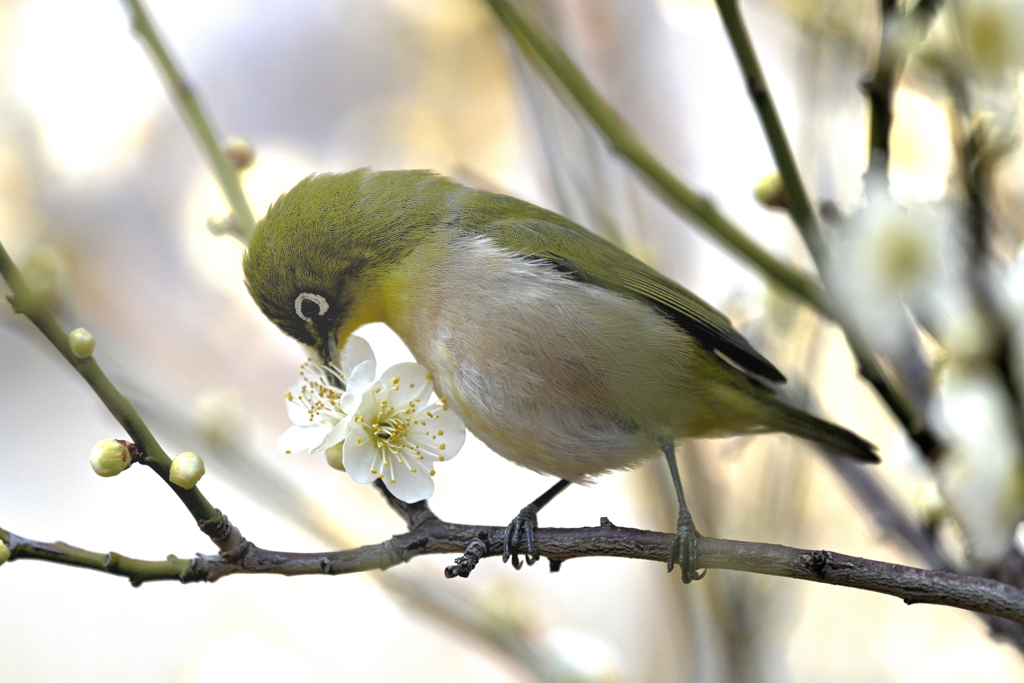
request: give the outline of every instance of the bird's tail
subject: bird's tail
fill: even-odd
[[[774,427],[795,436],[815,442],[831,453],[865,462],[876,463],[880,462],[876,446],[850,431],[780,402],[781,410]]]

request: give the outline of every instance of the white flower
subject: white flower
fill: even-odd
[[[201,457],[193,452],[184,452],[177,455],[173,460],[170,468],[169,477],[170,482],[186,489],[192,489],[205,473],[205,466]]]
[[[352,335],[341,353],[341,369],[308,361],[301,366],[299,382],[285,394],[287,412],[294,424],[278,439],[277,448],[285,453],[307,450],[311,453],[328,451],[328,462],[340,469],[340,453],[334,448],[344,440],[348,427],[348,416],[361,399],[363,391],[373,382],[376,366],[374,356],[369,344],[362,338]],[[346,388],[340,389],[332,383],[332,377]]]
[[[942,416],[951,433],[951,449],[940,463],[939,476],[940,487],[970,546],[972,554],[978,560],[990,563],[1000,561],[1010,547],[1016,526],[1024,516],[1024,450],[1012,425],[1015,418],[1013,403],[993,372],[954,364],[939,386]]]
[[[453,458],[465,441],[466,431],[463,422],[445,403],[443,397],[438,403],[428,404],[433,388],[432,379],[423,366],[415,363],[401,363],[390,368],[364,392],[361,401],[352,413],[349,431],[343,445],[344,468],[355,481],[366,484],[380,478],[391,493],[401,500],[410,503],[426,499],[433,493],[434,462]]]
[[[873,189],[869,178],[869,205],[848,227],[848,231],[837,244],[829,277],[838,301],[855,324],[882,354],[897,356],[913,330],[906,313],[907,307],[919,316],[939,313],[939,304],[952,286],[952,221],[945,211],[928,209],[919,205],[907,209],[896,204],[887,195]]]

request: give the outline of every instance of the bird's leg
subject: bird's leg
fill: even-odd
[[[519,559],[519,545],[521,538],[525,537],[527,549],[525,555],[526,564],[533,565],[539,558],[536,548],[534,532],[537,527],[537,513],[572,482],[562,479],[531,503],[524,507],[506,528],[504,538],[503,562],[507,562],[511,556],[513,567],[518,570],[522,565]]]
[[[683,582],[686,583],[703,578],[707,571],[697,572],[696,568],[697,552],[697,539],[700,534],[696,530],[695,526],[685,501],[676,460],[674,440],[658,438],[658,442],[666,456],[677,497],[679,506],[676,535],[671,545],[667,571],[672,572],[677,559],[680,565]]]

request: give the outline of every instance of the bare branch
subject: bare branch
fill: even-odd
[[[332,575],[386,569],[425,554],[462,554],[472,543],[479,558],[502,555],[505,528],[446,523],[431,514],[429,522],[377,544],[333,552],[301,553],[266,550],[251,544],[225,520],[226,532],[221,539],[223,550],[217,555],[198,555],[186,566],[178,557],[159,562],[135,560],[114,554],[91,553],[62,543],[48,544],[27,540],[0,529],[0,538],[11,547],[12,559],[35,559],[94,569],[128,577],[135,586],[149,581],[175,579],[185,582],[214,581],[231,574]],[[950,606],[996,616],[1024,624],[1024,591],[991,579],[897,565],[821,550],[804,550],[784,546],[703,537],[699,539],[697,567],[750,572],[837,585],[892,595],[910,604],[925,603]],[[539,529],[536,533],[538,552],[557,564],[580,557],[618,557],[666,562],[673,538],[671,534],[615,526],[609,522],[597,527]]]

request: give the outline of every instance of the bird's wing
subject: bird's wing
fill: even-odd
[[[546,260],[556,269],[579,281],[597,285],[655,306],[704,345],[724,356],[742,369],[772,382],[785,382],[785,377],[734,328],[728,318],[695,295],[650,267],[601,238],[561,216],[519,200],[488,193],[473,193],[487,196],[490,202],[474,197],[458,221],[461,227],[491,238],[503,248],[531,260]]]

